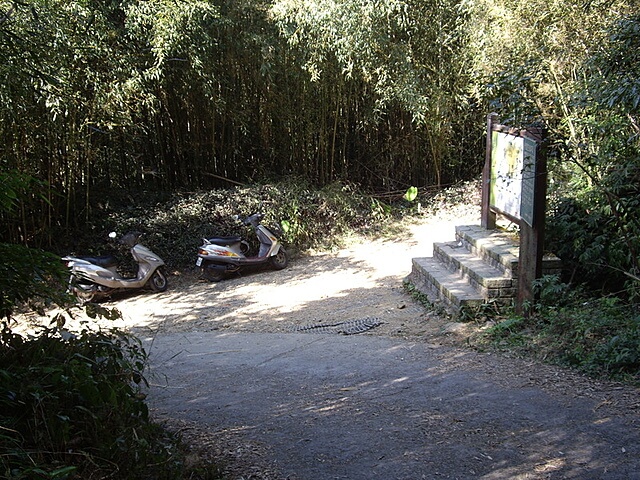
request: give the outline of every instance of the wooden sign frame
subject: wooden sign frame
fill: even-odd
[[[487,116],[487,135],[485,164],[482,177],[482,200],[481,225],[487,229],[495,229],[497,215],[504,216],[520,226],[520,242],[518,270],[518,294],[516,300],[516,311],[527,314],[527,307],[535,298],[533,282],[542,276],[542,262],[544,251],[544,237],[547,179],[547,164],[545,152],[543,148],[544,133],[541,128],[532,128],[521,130],[499,124],[498,114],[492,113]],[[496,133],[501,134],[502,138],[517,139],[517,144],[522,151],[518,152],[521,157],[518,169],[510,179],[519,184],[517,187],[508,185],[506,195],[514,194],[518,196],[518,208],[495,204],[495,194],[496,182],[499,177],[492,169],[496,164]],[[518,188],[510,193],[508,189]],[[492,199],[492,188],[494,192]]]

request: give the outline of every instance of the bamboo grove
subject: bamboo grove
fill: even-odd
[[[124,196],[142,190],[165,192],[214,188],[290,175],[300,176],[318,186],[348,180],[371,192],[392,192],[416,186],[442,185],[477,176],[483,162],[485,116],[495,110],[503,120],[520,125],[543,120],[555,142],[560,178],[570,178],[586,166],[565,160],[585,157],[582,145],[593,144],[595,111],[602,107],[614,112],[625,134],[636,128],[638,76],[628,75],[629,84],[601,90],[613,78],[620,78],[610,57],[617,47],[610,42],[624,19],[629,23],[626,40],[637,46],[638,6],[632,1],[496,0],[0,0],[0,174],[3,208],[3,240],[43,246],[53,226],[79,226],[90,219],[92,209],[115,192]],[[638,48],[625,53],[631,72],[638,72]],[[19,189],[30,202],[11,203]],[[609,75],[594,59],[610,64]]]

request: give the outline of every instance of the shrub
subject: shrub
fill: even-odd
[[[390,215],[378,201],[360,193],[351,185],[335,183],[318,190],[302,179],[286,178],[276,183],[262,184],[225,190],[215,190],[174,194],[161,200],[155,197],[140,196],[135,204],[124,205],[105,201],[106,208],[94,218],[95,228],[77,232],[66,232],[72,234],[66,245],[57,245],[60,250],[71,248],[82,254],[103,253],[106,247],[102,241],[110,231],[124,232],[128,230],[137,230],[146,233],[143,242],[163,258],[170,267],[180,269],[191,268],[195,261],[197,248],[204,237],[234,235],[245,235],[250,241],[255,237],[252,232],[232,220],[233,215],[245,216],[259,211],[265,214],[265,223],[280,230],[287,249],[293,252],[330,244],[342,234],[356,229],[367,232],[375,232],[384,229],[383,219]],[[120,255],[127,258],[124,251]]]
[[[567,365],[591,375],[602,375],[635,383],[640,381],[640,313],[636,305],[624,302],[616,297],[591,297],[579,289],[572,288],[553,277],[547,277],[537,285],[543,294],[530,318],[507,318],[486,331],[479,339],[479,345],[489,345],[493,347],[533,355],[550,362]]]
[[[13,333],[5,326],[0,337],[0,448],[4,454],[0,458],[0,477],[14,479],[51,478],[176,479],[181,466],[175,455],[177,442],[150,421],[141,388],[145,382],[143,375],[146,355],[138,341],[124,333],[114,330],[108,333],[87,331],[74,335],[55,329],[47,329],[31,340]]]

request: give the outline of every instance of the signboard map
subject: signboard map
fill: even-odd
[[[490,194],[490,205],[502,213],[520,220],[521,183],[522,179],[524,142],[522,137],[495,131],[492,135]]]
[[[531,226],[533,221],[534,187],[536,151],[536,141],[526,138],[496,131],[492,131],[490,195],[490,205],[497,210],[517,220],[521,219]]]

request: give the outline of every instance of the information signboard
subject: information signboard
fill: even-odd
[[[521,189],[524,154],[524,146],[523,137],[517,136],[502,132],[494,131],[492,135],[491,168],[490,191],[490,206],[500,212],[518,220],[520,219]]]
[[[534,201],[536,166],[536,153],[537,143],[532,139],[493,130],[492,137],[490,193],[490,207],[517,220],[522,220],[532,227],[534,214]]]
[[[543,129],[538,127],[522,130],[499,124],[498,114],[492,113],[487,116],[487,135],[485,164],[482,177],[482,200],[481,225],[490,230],[496,228],[496,216],[501,214],[519,226],[520,245],[518,263],[518,279],[516,309],[517,313],[526,313],[526,306],[531,304],[535,297],[534,281],[542,276],[542,259],[544,248],[544,237],[546,186],[547,177],[545,152],[540,146],[544,136]]]
[[[523,162],[521,183],[520,206],[520,218],[530,226],[533,227],[534,220],[535,202],[536,161],[537,142],[529,138],[523,137]]]

